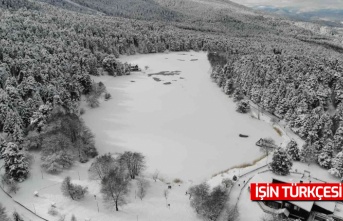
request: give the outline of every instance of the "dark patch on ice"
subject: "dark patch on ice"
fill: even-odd
[[[154,80],[158,82],[161,81],[159,78],[155,77],[153,77]]]
[[[192,59],[189,61],[197,61],[199,59]]]
[[[170,82],[166,82],[162,84],[166,85],[170,85],[172,83]]]
[[[130,82],[134,82],[136,81],[132,81]]]
[[[159,75],[167,76],[180,75],[180,71],[170,71],[172,72],[168,71],[163,71],[156,73],[148,74],[149,77]]]
[[[188,55],[184,53],[180,54],[177,55]]]
[[[186,78],[180,77],[180,79],[184,79]]]
[[[180,59],[176,59],[180,61],[184,61],[186,60]]]

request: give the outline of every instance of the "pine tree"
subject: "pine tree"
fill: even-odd
[[[321,152],[318,156],[318,164],[323,167],[330,170],[332,161],[333,154],[333,150],[334,146],[332,141],[330,140],[329,139],[327,143],[324,147]]]
[[[237,103],[237,107],[236,108],[237,112],[241,113],[245,113],[249,112],[250,108],[250,106],[249,101],[245,100],[242,100]]]
[[[228,79],[228,81],[227,79],[224,87],[224,93],[227,94],[227,95],[232,93],[233,89],[233,83],[232,79]]]
[[[316,156],[315,151],[313,147],[307,144],[305,144],[302,148],[302,149],[300,153],[300,158],[301,162],[308,163],[309,166],[312,162],[316,161]]]
[[[343,147],[343,126],[340,126],[336,131],[336,132],[333,139],[334,139],[334,144],[336,152],[337,151],[342,151]]]
[[[29,172],[28,163],[26,158],[22,150],[21,151],[17,144],[10,142],[9,141],[3,155],[4,156],[5,166],[6,173],[12,177],[15,180],[20,182],[27,178]]]
[[[21,128],[17,125],[15,125],[13,132],[9,137],[10,140],[17,143],[22,143],[24,139],[23,136],[23,132]]]
[[[73,157],[71,154],[64,150],[59,150],[61,151],[54,152],[44,153],[44,156],[42,156],[42,162],[41,166],[49,173],[55,174],[59,173],[63,171],[63,169],[67,169],[71,167],[73,165],[74,161]]]
[[[241,92],[241,88],[240,90],[239,88],[235,90],[233,94],[233,100],[236,101],[240,101],[244,99],[244,95],[242,91]]]
[[[343,151],[340,152],[336,155],[334,159],[332,159],[332,168],[330,169],[335,169],[338,173],[338,174],[341,178],[343,174]]]
[[[287,154],[291,157],[293,161],[299,161],[300,159],[298,144],[293,140],[292,140],[287,144],[286,151],[287,149]]]
[[[7,114],[5,119],[3,131],[9,135],[10,134],[14,133],[16,126],[22,127],[22,122],[20,116],[15,112],[11,110],[7,113]]]
[[[0,138],[0,159],[1,159],[5,156],[3,155],[7,146],[7,142],[1,137]]]
[[[291,169],[293,164],[292,161],[291,157],[286,153],[286,151],[281,148],[279,148],[274,152],[273,156],[272,161],[270,165],[271,169],[275,174],[282,175],[288,175],[290,170]]]

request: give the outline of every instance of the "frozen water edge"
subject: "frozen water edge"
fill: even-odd
[[[115,78],[107,76],[95,77],[94,81],[102,81],[112,95],[112,99],[102,103],[100,108],[87,110],[83,117],[86,123],[96,135],[96,144],[100,153],[115,152],[126,150],[132,150],[141,152],[147,156],[148,171],[158,170],[169,178],[180,178],[184,180],[202,181],[217,172],[238,164],[251,161],[262,155],[255,143],[259,138],[272,137],[279,145],[283,139],[275,131],[271,125],[235,111],[235,103],[230,99],[211,81],[209,73],[211,68],[205,52],[170,53],[127,56],[120,59],[121,61],[139,65],[143,72]],[[160,71],[181,71],[179,75],[154,75],[162,81],[156,81],[147,74],[162,72]],[[247,134],[250,138],[239,138],[239,133]],[[149,67],[147,71],[143,71],[145,66]],[[166,82],[172,82],[165,86]]]

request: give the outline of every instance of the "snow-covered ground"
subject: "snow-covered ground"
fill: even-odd
[[[241,175],[264,165],[272,158],[263,159],[253,166],[241,169],[233,169],[209,179],[213,174],[239,164],[252,161],[262,155],[255,143],[258,139],[270,137],[276,140],[276,144],[284,146],[290,139],[294,139],[299,143],[303,142],[293,133],[279,125],[273,125],[282,131],[282,137],[277,134],[268,115],[263,114],[258,121],[256,109],[250,114],[243,115],[235,112],[235,103],[224,94],[210,79],[209,73],[210,67],[206,54],[201,52],[189,52],[185,53],[169,53],[124,57],[120,59],[138,65],[144,70],[131,75],[113,78],[108,76],[95,77],[94,81],[102,81],[113,96],[109,101],[102,101],[100,107],[95,109],[86,108],[86,112],[83,116],[86,123],[96,135],[96,145],[100,154],[111,152],[113,153],[131,150],[142,152],[147,158],[148,169],[144,175],[149,179],[151,186],[146,197],[142,201],[135,197],[135,183],[133,182],[127,205],[120,207],[120,212],[115,212],[103,205],[99,183],[88,179],[88,169],[91,162],[84,164],[76,163],[73,168],[58,175],[50,175],[41,171],[39,154],[34,153],[35,159],[29,179],[20,185],[21,189],[13,198],[41,216],[52,221],[57,221],[60,217],[48,215],[48,211],[52,203],[56,203],[56,209],[60,215],[66,215],[66,221],[74,214],[78,220],[84,220],[88,218],[92,221],[114,220],[125,221],[158,221],[193,221],[200,220],[190,206],[188,197],[185,193],[191,184],[206,180],[212,186],[220,184],[223,178],[230,178],[234,175]],[[245,182],[256,173],[266,169],[265,167],[240,178],[231,192],[229,204],[237,204],[241,215],[241,220],[257,220],[263,213],[256,203],[250,201],[248,192],[243,190],[241,196],[240,190]],[[74,182],[88,187],[89,193],[82,201],[74,201],[61,195],[60,185],[65,176],[70,176]],[[25,210],[0,190],[0,201],[10,212],[17,211],[27,220],[41,220],[33,214]],[[177,177],[185,181],[180,186],[174,183],[167,202],[171,207],[167,209],[163,191],[167,188],[167,184],[161,181],[155,182],[148,177],[157,168],[168,183]],[[293,169],[316,171],[316,177],[325,180],[333,179],[326,171],[315,165],[309,166],[296,162]],[[150,75],[162,71],[171,71],[165,75]],[[250,138],[240,138],[238,133],[247,134]],[[39,198],[33,195],[34,191],[39,191]],[[144,66],[150,66],[146,71]]]
[[[129,76],[116,77],[104,76],[94,78],[95,81],[102,81],[112,96],[111,100],[102,103],[99,109],[88,109],[83,117],[86,123],[96,135],[97,147],[100,153],[115,152],[126,150],[132,150],[142,152],[147,158],[148,171],[153,171],[157,169],[168,178],[180,178],[184,180],[193,180],[197,182],[210,177],[214,173],[245,162],[250,162],[263,154],[255,144],[260,138],[273,137],[279,145],[282,139],[269,124],[253,118],[249,115],[243,115],[235,112],[235,103],[224,94],[210,78],[210,66],[205,52],[181,52],[130,56],[121,58],[122,61],[140,65],[144,72],[136,72]],[[148,74],[157,73],[163,71],[181,71],[173,75],[160,75],[148,76]],[[247,134],[250,138],[240,138],[238,133]],[[144,66],[149,66],[146,72]],[[165,85],[166,81],[172,84]]]
[[[151,178],[147,177],[150,184],[146,197],[141,200],[135,196],[136,188],[135,182],[132,182],[131,191],[127,199],[127,204],[119,207],[120,211],[116,212],[103,203],[99,182],[89,180],[87,172],[91,162],[84,164],[77,163],[73,168],[58,175],[51,175],[41,172],[39,155],[35,154],[35,162],[33,165],[29,179],[20,184],[20,191],[16,194],[12,194],[13,198],[42,217],[50,221],[58,221],[61,216],[65,215],[65,221],[70,220],[73,213],[78,220],[83,221],[88,219],[91,221],[105,221],[109,220],[118,221],[173,221],[177,220],[184,221],[200,221],[190,206],[189,200],[189,196],[184,194],[192,183],[187,182],[180,184],[171,183],[172,188],[169,192],[167,202],[164,196],[164,191],[168,188],[167,184],[158,180],[155,183]],[[61,190],[61,183],[66,176],[70,176],[73,183],[79,184],[88,187],[89,192],[81,201],[74,201],[62,195]],[[16,211],[27,221],[43,221],[20,206],[0,190],[0,203],[4,205],[9,213]],[[54,216],[49,215],[48,211],[53,203],[56,205],[56,210],[58,214]],[[39,193],[38,197],[33,196],[35,191]],[[168,202],[171,207],[166,207]],[[93,196],[96,195],[96,200]],[[99,206],[99,213],[98,208],[97,203]]]

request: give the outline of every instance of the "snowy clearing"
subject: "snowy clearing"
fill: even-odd
[[[210,65],[205,52],[182,52],[178,53],[168,53],[130,56],[122,57],[120,61],[136,64],[144,71],[134,72],[129,76],[124,76],[115,78],[108,76],[95,77],[94,81],[102,81],[106,86],[108,91],[112,96],[111,100],[102,103],[99,109],[88,109],[83,117],[86,123],[96,135],[96,144],[100,153],[115,152],[126,150],[132,150],[142,152],[147,158],[148,171],[152,172],[157,169],[169,179],[179,178],[187,180],[201,181],[220,171],[241,163],[250,162],[262,155],[259,148],[255,144],[260,138],[273,137],[278,145],[283,140],[270,125],[246,115],[240,114],[235,111],[236,104],[223,93],[210,79],[209,71]],[[247,134],[250,138],[240,138],[238,133]],[[169,71],[174,74],[165,74],[158,72]],[[146,72],[144,66],[148,66]],[[156,74],[149,77],[148,74]]]

